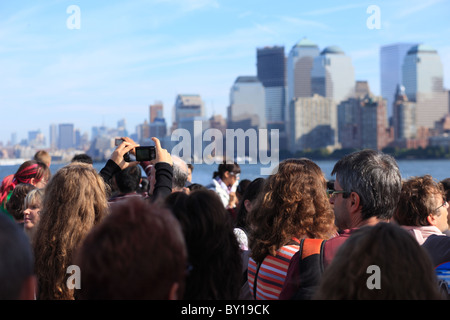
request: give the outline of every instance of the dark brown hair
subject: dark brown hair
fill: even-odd
[[[171,208],[181,223],[187,246],[189,263],[192,269],[187,278],[184,299],[221,300],[233,300],[238,299],[242,282],[242,264],[239,245],[233,231],[233,227],[229,214],[224,207],[218,195],[213,190],[195,190],[188,195],[180,192],[171,194],[166,200],[166,204]]]
[[[411,226],[425,226],[429,225],[427,218],[430,214],[439,214],[435,211],[436,207],[435,198],[445,199],[445,194],[442,186],[439,182],[435,181],[431,175],[425,175],[422,177],[413,177],[403,182],[401,193],[397,208],[394,214],[394,218],[400,225]]]
[[[416,240],[404,230],[395,224],[382,222],[374,226],[367,226],[356,230],[340,248],[332,262],[326,269],[314,299],[353,300],[377,299],[384,300],[441,299],[433,266],[427,252],[418,244]],[[371,271],[370,266],[379,267],[379,288],[367,285],[375,283],[370,278],[377,271]]]
[[[180,225],[170,211],[161,207],[155,203],[150,203],[138,197],[132,197],[112,205],[110,215],[87,236],[77,256],[77,262],[81,271],[81,288],[77,293],[81,299],[149,299],[153,300],[168,299],[173,283],[179,283],[178,297],[182,296],[184,288],[187,254],[184,240]]]

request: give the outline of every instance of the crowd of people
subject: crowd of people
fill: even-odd
[[[240,180],[241,168],[235,161],[225,160],[219,165],[208,185],[195,184],[194,166],[170,154],[155,137],[156,159],[149,161],[132,161],[123,155],[135,154],[136,142],[124,136],[99,173],[86,154],[75,156],[70,163],[55,172],[50,171],[51,157],[44,151],[36,153],[34,159],[24,162],[13,175],[3,177],[0,194],[0,299],[77,300],[111,299],[194,300],[401,299],[439,300],[449,299],[450,255],[449,213],[450,179],[437,181],[428,175],[403,179],[395,159],[381,152],[367,149],[351,153],[337,161],[331,173],[334,179],[327,181],[320,167],[312,160],[305,158],[282,160],[271,176]]]

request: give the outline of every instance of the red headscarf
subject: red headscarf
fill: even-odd
[[[21,165],[21,166],[15,174],[7,177],[4,179],[0,188],[0,203],[3,203],[7,197],[10,191],[14,189],[17,184],[22,183],[31,183],[31,179],[36,178],[38,171],[39,167],[36,161],[28,161]]]

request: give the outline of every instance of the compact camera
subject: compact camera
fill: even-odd
[[[150,161],[155,159],[156,157],[156,148],[153,146],[140,146],[135,148],[136,161]],[[121,144],[124,140],[119,138],[118,138],[116,139],[115,140],[115,145],[117,146]],[[128,152],[124,156],[125,161],[129,162],[132,161]]]
[[[126,162],[130,162],[133,160],[131,160],[129,152],[128,151],[125,155],[124,153],[124,159]],[[124,140],[120,138],[116,138],[115,141],[115,146],[119,146]]]
[[[135,148],[136,160],[137,161],[150,161],[155,159],[156,157],[156,148],[153,146],[140,146]]]

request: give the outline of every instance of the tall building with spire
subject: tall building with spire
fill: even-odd
[[[387,100],[387,113],[388,119],[393,116],[393,110],[397,87],[403,84],[403,78],[402,67],[406,53],[414,46],[418,43],[395,43],[380,47],[380,85],[382,97]]]

